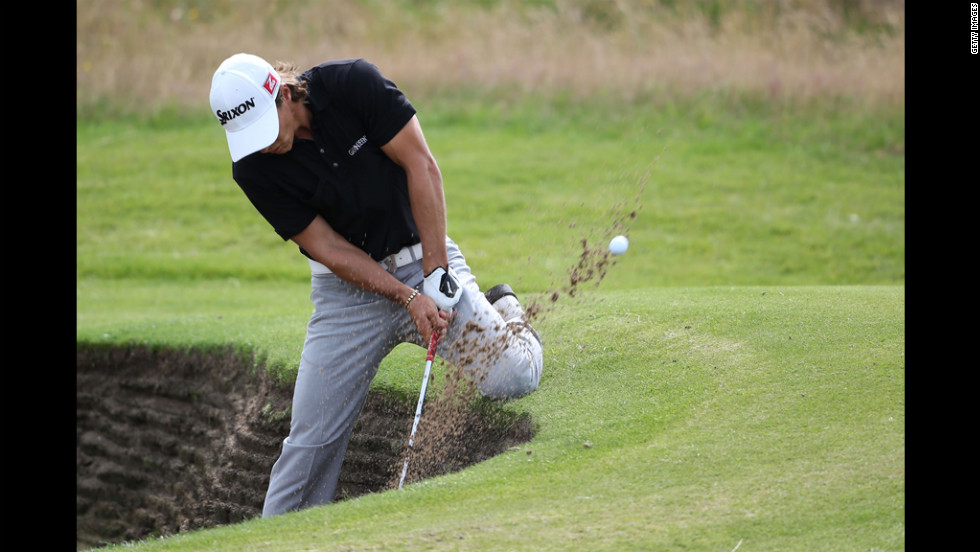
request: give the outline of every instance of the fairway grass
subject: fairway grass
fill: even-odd
[[[130,550],[612,550],[732,550],[740,543],[745,550],[903,550],[905,538],[905,421],[904,286],[748,286],[740,287],[652,288],[592,292],[556,305],[538,325],[545,342],[546,367],[539,391],[504,407],[532,414],[539,431],[531,442],[463,471],[385,492],[283,516],[113,547]],[[107,316],[92,319],[93,336],[80,335],[80,342],[116,331],[115,340],[157,335],[160,320],[169,328],[184,326],[187,335],[213,334],[214,320],[246,328],[254,323],[248,309],[231,306],[243,289],[205,287],[210,300],[188,315],[184,304],[195,297],[176,297],[163,288],[146,321],[133,317],[114,327]],[[378,377],[388,385],[411,389],[417,378],[418,347],[389,358]],[[269,333],[249,330],[220,339],[250,341],[257,351],[275,350]],[[247,300],[275,291],[270,288],[244,286]],[[273,320],[266,327],[300,325],[297,320]],[[299,285],[278,293],[303,295]],[[283,352],[288,363],[296,352]]]
[[[602,250],[615,233],[628,234],[632,249],[602,286],[622,289],[651,286],[746,285],[902,284],[905,276],[905,209],[904,114],[900,111],[839,112],[827,107],[799,113],[719,111],[707,97],[671,114],[638,106],[611,106],[597,100],[539,112],[542,101],[517,102],[502,114],[479,112],[480,103],[423,105],[422,123],[443,175],[450,236],[459,243],[479,281],[492,285],[506,280],[521,291],[539,292],[561,285],[582,251],[581,240]],[[76,272],[82,278],[197,280],[280,280],[308,283],[308,268],[293,243],[283,242],[248,202],[232,178],[223,132],[202,113],[199,119],[157,127],[129,120],[78,125]]]

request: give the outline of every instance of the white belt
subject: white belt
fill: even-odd
[[[422,259],[422,247],[420,242],[414,245],[405,247],[396,253],[390,255],[378,263],[383,267],[392,273],[397,269],[418,260]],[[308,259],[311,269],[313,275],[333,273],[330,269],[324,265],[312,259]]]

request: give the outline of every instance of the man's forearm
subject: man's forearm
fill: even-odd
[[[412,214],[419,232],[423,250],[423,268],[427,274],[437,267],[448,265],[448,257],[445,247],[447,220],[445,200],[441,172],[426,143],[417,117],[413,116],[391,141],[381,147],[382,151],[405,171]]]
[[[400,282],[365,252],[349,243],[333,231],[321,217],[317,216],[304,231],[291,238],[313,258],[328,268],[338,277],[362,289],[375,293],[400,304],[404,303],[412,291],[410,287]]]
[[[446,267],[448,263],[445,241],[447,233],[446,210],[441,177],[438,168],[433,166],[422,174],[414,177],[419,181],[409,182],[409,190],[413,216],[420,234],[423,251],[423,270],[427,274],[437,267]]]
[[[362,289],[379,295],[399,304],[403,304],[408,298],[413,290],[408,286],[395,278],[377,262],[367,255],[359,252],[345,252],[337,256],[328,264],[324,263],[338,277]]]

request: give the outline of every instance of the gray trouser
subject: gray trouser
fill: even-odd
[[[294,389],[290,434],[284,441],[281,455],[273,467],[263,510],[263,518],[330,502],[335,494],[343,460],[353,428],[367,397],[370,383],[384,358],[400,343],[408,342],[424,346],[415,326],[405,308],[375,294],[364,291],[330,274],[315,274],[312,278],[311,299],[315,308],[309,324]],[[438,347],[438,354],[447,361],[464,369],[474,380],[483,396],[502,399],[521,396],[538,388],[542,368],[542,348],[528,327],[520,324],[505,325],[501,316],[487,301],[455,243],[447,239],[449,262],[464,289],[448,331]],[[394,270],[394,277],[410,286],[420,288],[423,277],[421,262],[417,261]],[[474,351],[493,351],[478,354],[474,363]],[[421,373],[424,354],[419,363]]]

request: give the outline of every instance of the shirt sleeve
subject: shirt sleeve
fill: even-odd
[[[233,165],[233,177],[239,186],[256,209],[266,220],[283,240],[288,240],[305,229],[313,220],[317,214],[315,209],[295,196],[286,192],[283,187],[275,184],[275,178],[256,167],[245,167],[254,159],[244,158]]]
[[[373,64],[363,59],[358,59],[352,65],[348,74],[347,87],[351,104],[359,114],[366,130],[368,139],[379,146],[387,144],[409,121],[417,112],[402,91]]]

